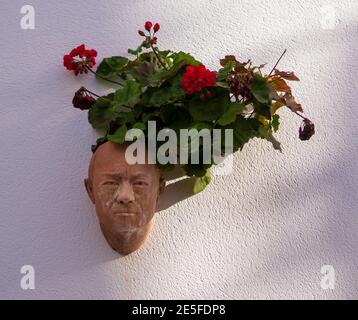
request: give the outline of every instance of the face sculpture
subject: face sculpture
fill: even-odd
[[[102,231],[109,245],[116,251],[123,255],[126,255],[138,249],[144,242],[150,230],[154,213],[155,213],[159,196],[165,186],[165,180],[158,168],[153,164],[137,164],[131,165],[126,162],[125,155],[125,151],[128,144],[121,145],[110,142],[106,142],[99,147],[93,155],[90,163],[88,177],[85,181],[85,185],[90,198],[95,205],[96,210]]]

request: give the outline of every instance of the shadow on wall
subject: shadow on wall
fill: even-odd
[[[266,235],[261,241],[266,241],[267,232],[270,231],[269,243],[265,243],[264,248],[272,251],[267,255],[258,253],[250,269],[231,270],[227,273],[219,275],[207,285],[218,288],[239,287],[245,291],[255,295],[238,297],[244,299],[263,299],[281,297],[289,299],[350,299],[358,297],[357,274],[357,258],[358,246],[356,236],[358,220],[356,213],[356,201],[352,203],[352,198],[356,193],[356,185],[350,174],[350,168],[345,166],[348,158],[354,156],[349,152],[344,154],[334,163],[328,163],[324,165],[313,175],[303,175],[286,177],[275,190],[269,192],[269,197],[264,197],[261,192],[255,195],[259,199],[261,208],[268,208],[273,203],[277,203],[284,213],[279,216],[272,217],[272,212],[264,211],[250,217],[250,223],[253,228],[255,224],[268,224],[274,222],[273,227],[264,227],[262,232]],[[327,264],[335,267],[336,277],[336,284],[335,291],[325,291],[320,288],[322,276],[320,272],[322,266]],[[308,227],[300,210],[307,202],[312,204],[312,215],[309,219],[316,222]],[[250,259],[250,257],[242,257],[238,252],[234,252],[233,264],[242,265],[242,262]],[[230,289],[222,297],[228,299],[238,299],[230,293]],[[203,284],[201,291],[204,298],[210,288]],[[252,252],[262,251],[262,247],[251,246]],[[292,289],[288,292],[282,292],[288,287],[282,284],[287,285]]]
[[[246,270],[242,273],[235,272],[219,278],[217,282],[207,284],[216,287],[238,286],[248,288],[258,293],[254,296],[240,298],[268,298],[285,297],[291,299],[299,298],[318,299],[357,299],[358,295],[357,273],[358,252],[357,229],[358,224],[357,207],[357,178],[356,155],[358,151],[358,145],[356,137],[356,115],[351,118],[350,113],[358,96],[353,90],[355,85],[332,85],[331,93],[333,101],[339,101],[342,108],[337,116],[338,123],[326,121],[327,127],[322,126],[322,120],[324,116],[334,120],[334,115],[322,114],[322,118],[313,119],[316,124],[317,132],[310,142],[314,144],[317,139],[328,144],[326,150],[333,156],[331,161],[324,163],[313,173],[302,172],[298,177],[286,176],[272,193],[270,198],[263,198],[261,194],[256,194],[262,208],[268,207],[279,200],[288,213],[279,217],[280,222],[285,221],[285,226],[289,226],[295,223],[295,231],[276,229],[276,233],[272,235],[272,249],[269,258],[258,259],[251,270]],[[322,278],[321,267],[326,264],[332,265],[336,272],[336,286],[334,291],[325,291],[320,288],[320,283]],[[356,41],[351,41],[352,48],[342,42],[342,54],[347,53],[343,50],[353,52],[357,51],[358,35],[356,25],[352,25],[344,30],[335,31],[335,40],[343,42],[341,35],[354,34]],[[307,201],[314,203],[312,207],[312,216],[316,217],[317,224],[304,231],[300,227],[300,223],[304,224],[302,212],[297,210]],[[347,67],[340,59],[329,61],[332,78],[335,71],[348,74],[358,68],[358,61],[353,59]],[[324,141],[324,136],[328,137],[336,131],[341,138],[340,144],[335,140],[336,147],[331,145],[331,141]],[[320,32],[316,32],[311,44],[307,42],[307,47],[314,51],[319,43]],[[293,292],[281,292],[282,281],[292,285]],[[315,260],[316,270],[305,269],[305,263],[309,264]],[[269,222],[271,213],[263,211],[264,221]],[[204,295],[210,289],[204,285],[201,289]],[[307,279],[309,283],[299,283],[298,279]],[[299,55],[300,49],[296,45],[294,51]],[[272,295],[263,295],[259,293],[270,291]],[[229,294],[225,298],[233,299],[238,298]],[[252,216],[253,224],[259,217]],[[337,128],[344,125],[344,132]],[[241,257],[237,257],[237,264],[240,264]],[[302,42],[296,38],[297,44]],[[323,207],[313,206],[323,204]],[[252,247],[253,252],[258,248]],[[273,276],[268,279],[268,274]]]

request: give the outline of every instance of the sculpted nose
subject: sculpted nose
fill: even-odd
[[[133,203],[135,199],[133,190],[130,184],[126,182],[125,182],[121,184],[115,194],[115,201],[120,204],[128,204]]]

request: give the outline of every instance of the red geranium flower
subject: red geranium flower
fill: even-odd
[[[86,73],[88,72],[87,68],[92,68],[96,63],[95,58],[97,54],[96,50],[92,49],[91,50],[87,50],[84,44],[81,45],[75,48],[68,54],[64,56],[64,66],[68,69],[66,70],[74,71],[75,75],[81,74],[85,72]],[[80,59],[76,59],[74,58],[79,57]]]
[[[187,66],[185,72],[182,77],[182,87],[188,92],[186,93],[192,94],[197,91],[201,91],[203,88],[215,86],[216,82],[216,73],[209,70],[202,64],[198,66]]]

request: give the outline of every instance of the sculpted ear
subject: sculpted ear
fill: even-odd
[[[161,175],[160,178],[159,190],[159,194],[161,194],[164,190],[166,185],[166,181],[164,175]]]
[[[86,188],[88,194],[90,199],[91,199],[92,203],[95,204],[95,202],[93,192],[92,183],[90,179],[86,178],[87,179],[84,179],[85,188]]]
[[[164,190],[166,185],[166,181],[164,175],[161,175],[160,177],[159,186],[159,190],[156,200],[156,207],[158,210],[158,206],[160,195]]]

